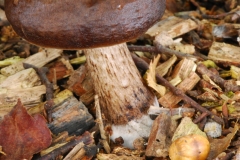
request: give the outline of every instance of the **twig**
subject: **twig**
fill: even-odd
[[[239,7],[235,8],[236,9],[229,11],[231,12],[224,13],[217,15],[207,15],[203,14],[202,17],[206,19],[222,19],[227,16],[233,14],[239,14],[237,12],[239,11],[240,7]]]
[[[188,54],[187,54],[180,52],[167,48],[156,42],[154,42],[154,45],[156,46],[134,46],[128,45],[128,49],[131,51],[140,51],[144,52],[159,53],[165,53],[172,56],[172,55],[176,55],[177,57],[181,59],[185,58],[189,58],[195,60],[201,60],[201,58],[199,57]]]
[[[46,100],[47,100],[44,106],[45,110],[47,114],[47,118],[48,122],[51,122],[52,120],[52,106],[54,105],[53,98],[54,98],[53,93],[54,89],[53,88],[53,84],[49,82],[48,77],[47,79],[46,73],[48,72],[48,68],[44,67],[40,68],[38,68],[35,66],[30,64],[24,63],[23,64],[24,68],[33,68],[38,74],[42,82],[46,87]]]
[[[99,126],[100,134],[102,139],[101,141],[104,148],[107,153],[110,153],[111,151],[111,149],[108,142],[108,138],[107,134],[104,129],[104,126],[102,117],[102,113],[100,107],[98,95],[95,95],[94,97],[95,101],[96,115],[97,123]]]
[[[169,82],[162,77],[158,75],[156,75],[156,79],[158,83],[160,83],[166,87],[176,95],[180,97],[187,103],[194,107],[197,110],[201,111],[202,113],[206,113],[211,116],[211,118],[215,120],[217,123],[222,124],[223,124],[223,120],[219,117],[215,115],[211,112],[205,108],[204,108],[189,97],[186,95],[179,89],[170,84]],[[140,68],[146,70],[144,71],[148,70],[149,66],[147,63],[138,57],[136,55],[132,54],[132,57],[137,67],[139,64],[141,65]]]
[[[229,15],[234,14],[239,10],[239,7],[238,7],[233,10],[229,12],[216,15],[207,15],[202,12],[201,7],[195,0],[190,0],[190,1],[193,5],[197,7],[201,14],[203,19],[221,19]]]
[[[202,113],[206,113],[210,115],[212,119],[214,119],[217,123],[222,124],[223,124],[223,120],[219,117],[215,115],[211,112],[208,110],[204,108],[189,97],[186,95],[179,89],[175,87],[165,79],[162,77],[158,75],[156,75],[156,79],[158,83],[160,83],[165,86],[172,92],[176,95],[182,98],[184,101],[192,106],[197,110],[201,111]]]
[[[197,123],[198,123],[202,121],[202,119],[203,121],[205,117],[209,116],[209,114],[205,112],[203,113],[197,118],[192,122]]]
[[[91,134],[92,133],[86,132],[81,136],[77,137],[73,140],[62,146],[47,154],[37,159],[38,160],[49,160],[56,159],[57,156],[66,154],[66,153],[70,151],[73,147],[82,142],[86,145],[91,144],[95,141],[94,140]]]

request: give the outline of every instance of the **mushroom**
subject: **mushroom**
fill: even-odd
[[[171,145],[169,149],[169,156],[171,160],[206,160],[210,151],[210,144],[207,138],[201,135],[194,134],[190,134],[179,138],[174,141]]]
[[[110,124],[111,122],[113,133],[112,138],[123,137],[125,145],[131,147],[134,139],[129,135],[143,137],[148,135],[150,131],[143,128],[146,124],[151,127],[152,121],[146,114],[150,105],[154,104],[155,97],[151,91],[145,86],[137,69],[132,59],[125,42],[135,39],[146,31],[151,26],[162,17],[165,7],[165,0],[65,0],[5,0],[5,11],[8,19],[16,33],[31,43],[45,47],[58,48],[71,50],[76,49],[83,49],[87,59],[87,66],[93,80],[95,91],[98,95],[102,112]],[[135,131],[133,134],[128,132],[130,128]]]

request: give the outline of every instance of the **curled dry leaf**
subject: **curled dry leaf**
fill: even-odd
[[[205,133],[199,129],[197,125],[192,122],[191,118],[187,117],[184,117],[181,121],[180,125],[177,128],[172,138],[172,141],[176,141],[175,140],[184,136],[186,136],[192,134],[196,135],[200,135],[204,137],[207,137],[206,133]]]
[[[160,85],[159,86],[156,82],[156,77],[155,79],[156,73],[156,71],[155,70],[158,62],[160,58],[160,55],[158,55],[154,60],[154,61],[150,63],[148,72],[147,73],[147,79],[146,79],[148,83],[148,85],[156,91],[162,96],[166,93],[166,88],[164,86]]]
[[[0,160],[26,159],[31,159],[33,154],[37,153],[46,148],[50,145],[52,140],[50,131],[47,126],[44,117],[40,115],[36,115],[33,117],[28,114],[26,110],[23,106],[19,99],[17,104],[8,115],[6,115],[0,124],[0,144],[3,148],[3,152],[6,153],[6,156],[0,154]]]
[[[211,160],[215,158],[221,153],[223,152],[229,147],[232,140],[235,135],[239,129],[239,127],[236,123],[234,127],[235,128],[230,128],[231,132],[232,133],[229,133],[226,137],[219,139],[210,139],[210,143],[211,147],[209,155],[207,159],[207,160]]]

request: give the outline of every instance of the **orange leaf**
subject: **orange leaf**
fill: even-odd
[[[8,115],[6,115],[0,124],[0,145],[3,149],[3,151],[7,155],[0,155],[0,160],[27,159],[31,159],[33,154],[37,153],[46,148],[50,145],[52,140],[50,131],[47,126],[44,117],[40,115],[36,115],[33,117],[29,115],[24,107],[19,100],[17,104],[11,111]]]

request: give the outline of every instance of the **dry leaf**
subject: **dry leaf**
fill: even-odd
[[[230,144],[232,139],[235,135],[237,132],[239,128],[237,124],[235,124],[234,128],[231,128],[232,133],[229,134],[225,137],[221,139],[214,139],[210,140],[210,145],[211,147],[209,155],[207,159],[207,160],[211,160],[215,158],[221,153],[227,149]]]
[[[191,118],[187,117],[184,117],[181,121],[180,125],[179,125],[174,134],[172,138],[172,141],[174,141],[179,138],[187,135],[194,134],[200,135],[204,137],[207,137],[205,132],[201,131],[197,125],[192,122]]]
[[[29,159],[36,153],[40,152],[42,149],[46,148],[50,145],[52,140],[50,131],[47,126],[44,117],[38,114],[33,117],[28,114],[26,110],[21,103],[19,99],[17,104],[8,115],[6,115],[0,124],[0,144],[2,147],[2,151],[7,155],[0,155],[0,160]]]
[[[154,58],[153,62],[150,62],[149,67],[149,69],[147,73],[147,79],[148,85],[156,91],[162,96],[166,93],[166,88],[164,86],[160,85],[159,86],[156,82],[156,77],[155,79],[156,74],[155,70],[158,62],[160,58],[160,55],[159,55],[155,58]]]

